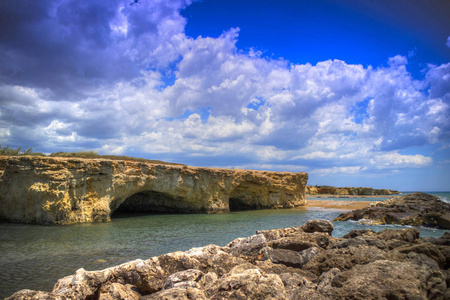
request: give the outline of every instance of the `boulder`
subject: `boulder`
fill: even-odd
[[[302,228],[304,232],[310,233],[315,232],[319,232],[328,233],[330,236],[334,228],[334,226],[332,222],[328,220],[320,220],[317,219],[313,220],[308,220],[305,224],[301,226],[301,230]]]

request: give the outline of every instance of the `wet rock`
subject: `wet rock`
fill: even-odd
[[[303,225],[301,227],[304,231],[309,233],[316,232],[321,232],[328,233],[330,236],[334,228],[334,226],[332,222],[328,220],[322,220],[316,219],[314,220],[309,220]]]
[[[334,221],[342,221],[353,220],[357,221],[364,220],[364,222],[372,224],[394,224],[418,226],[430,226],[445,229],[450,229],[450,204],[442,201],[437,197],[423,193],[413,193],[404,196],[392,198],[387,200],[370,205],[365,208],[345,213],[338,216]]]

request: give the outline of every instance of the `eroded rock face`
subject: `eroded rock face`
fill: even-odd
[[[343,221],[352,220],[366,222],[372,224],[394,224],[418,226],[430,226],[445,229],[450,229],[450,204],[443,202],[439,198],[429,194],[416,192],[408,195],[393,198],[370,205],[365,208],[345,213],[338,216],[334,221]]]
[[[179,165],[156,164],[144,162],[97,159],[34,157],[27,156],[9,157],[2,156],[0,160],[0,219],[16,222],[46,224],[67,224],[83,222],[109,221],[112,213],[119,208],[130,211],[153,212],[203,212],[210,213],[229,212],[231,208],[243,209],[272,208],[290,208],[306,205],[305,188],[308,177],[306,173],[277,172],[202,168]]]
[[[377,233],[370,230],[356,230],[342,238],[335,238],[326,232],[306,232],[300,227],[262,231],[253,237],[237,239],[224,247],[212,245],[163,255],[146,260],[138,260],[100,271],[87,271],[80,269],[73,275],[59,280],[51,292],[21,290],[6,300],[70,299],[258,299],[448,299],[449,294],[450,274],[448,265],[450,236],[445,233],[440,239],[420,238],[416,229],[385,230]],[[324,220],[311,220],[309,224],[321,224]]]

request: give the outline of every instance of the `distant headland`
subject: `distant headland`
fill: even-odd
[[[400,192],[395,190],[385,189],[376,189],[368,187],[344,187],[322,186],[306,186],[306,195],[339,195],[344,196],[349,195],[360,196],[391,195],[400,194]]]

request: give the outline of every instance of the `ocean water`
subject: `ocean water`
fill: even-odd
[[[77,269],[95,270],[102,269],[140,258],[145,259],[162,254],[211,244],[224,245],[236,238],[254,235],[256,230],[283,228],[301,225],[310,219],[325,219],[332,220],[340,214],[343,210],[311,209],[288,209],[286,210],[265,210],[236,212],[215,215],[197,214],[123,215],[108,223],[82,224],[67,226],[47,226],[0,223],[0,298],[6,297],[21,289],[29,289],[50,291],[58,279],[75,273]],[[404,228],[404,226],[376,226],[362,225],[356,222],[334,222],[335,228],[333,236],[339,237],[353,229],[370,228],[378,231],[388,228]],[[420,227],[421,236],[440,237],[446,231]],[[445,193],[432,193],[449,203],[450,192]],[[380,201],[384,198],[364,198],[364,201]],[[352,199],[320,198],[324,200],[356,200]]]

